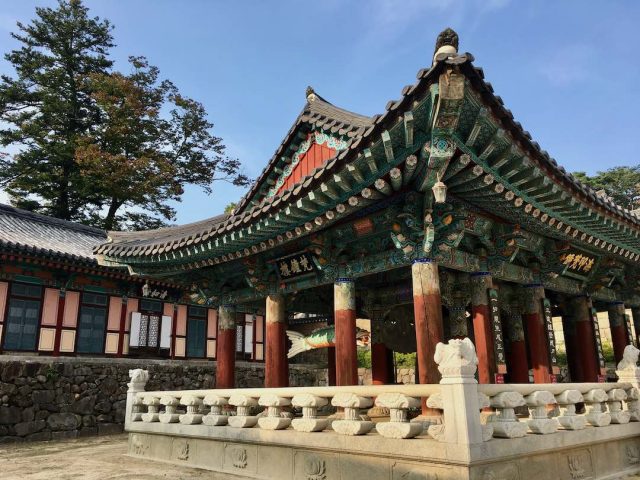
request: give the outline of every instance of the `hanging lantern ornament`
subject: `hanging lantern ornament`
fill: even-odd
[[[440,204],[445,203],[447,194],[447,187],[444,182],[443,183],[438,175],[438,181],[433,185],[432,190],[434,195],[435,203]]]

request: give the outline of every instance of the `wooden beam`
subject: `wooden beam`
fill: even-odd
[[[389,173],[391,184],[394,191],[398,191],[402,187],[403,181],[403,177],[402,172],[399,168],[395,167],[395,168],[391,169]]]
[[[365,161],[369,167],[370,170],[373,175],[377,174],[379,170],[375,159],[370,150],[370,149],[367,148],[363,150],[363,154]]]
[[[394,156],[391,138],[389,132],[386,130],[382,132],[381,137],[384,148],[386,158],[389,163],[393,162],[395,157]]]
[[[413,114],[410,110],[404,113],[404,118],[403,118],[405,138],[405,145],[407,148],[413,146],[414,136],[414,119]]]

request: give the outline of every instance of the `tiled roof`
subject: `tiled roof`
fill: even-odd
[[[252,187],[239,203],[233,215],[221,215],[186,225],[139,232],[108,232],[109,242],[95,250],[97,254],[116,254],[126,252],[127,255],[162,253],[205,240],[216,232],[241,218],[254,217],[256,212],[260,211],[264,203],[271,203],[276,198],[262,199],[260,205],[251,209],[247,208],[248,202],[256,193],[258,187],[262,184],[299,131],[305,127],[308,131],[320,129],[349,139],[349,145],[355,140],[360,138],[376,119],[365,116],[337,107],[315,93],[313,97],[309,97],[302,111],[269,162]]]
[[[66,257],[70,259],[89,261],[96,264],[92,249],[106,241],[106,232],[100,229],[50,217],[15,208],[8,205],[0,204],[0,247],[21,250],[51,256]]]
[[[280,158],[286,151],[298,132],[306,127],[310,130],[323,130],[333,134],[348,138],[350,143],[360,138],[373,123],[375,118],[360,115],[338,107],[332,104],[313,92],[313,96],[308,96],[306,104],[282,142],[252,187],[238,204],[236,211],[241,212],[246,208],[248,201],[254,198],[258,189],[273,170]]]
[[[125,233],[111,236],[113,241],[97,248],[96,253],[114,257],[131,257],[140,258],[176,250],[186,245],[197,244],[210,238],[229,233],[249,225],[258,219],[274,213],[278,208],[296,201],[355,157],[365,144],[370,145],[373,138],[379,138],[381,133],[396,121],[400,112],[410,110],[412,102],[426,94],[430,85],[437,80],[440,73],[449,66],[458,67],[502,124],[504,129],[509,131],[516,142],[548,176],[562,184],[575,196],[585,196],[588,203],[599,206],[610,215],[626,221],[635,228],[640,227],[640,219],[611,201],[597,196],[594,190],[578,181],[545,152],[509,111],[500,97],[495,94],[490,83],[485,81],[482,69],[473,65],[473,56],[469,53],[436,55],[436,63],[431,68],[419,70],[416,83],[403,88],[400,99],[389,101],[383,114],[367,117],[338,108],[316,95],[312,101],[308,101],[265,169],[233,214],[227,217],[218,217],[184,227],[175,227],[160,231],[150,231],[143,234]],[[261,197],[257,195],[259,186],[267,179],[282,156],[305,126],[307,130],[319,128],[347,137],[347,148],[302,179],[296,186],[275,197]],[[249,200],[256,200],[252,206]]]

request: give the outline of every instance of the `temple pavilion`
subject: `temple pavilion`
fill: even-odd
[[[390,383],[390,351],[416,351],[419,383],[437,383],[440,379],[433,357],[436,343],[454,337],[471,337],[479,357],[478,378],[481,383],[545,383],[554,382],[559,366],[551,317],[561,315],[571,380],[577,382],[604,381],[605,366],[596,313],[608,310],[616,362],[640,325],[639,267],[640,253],[640,218],[575,179],[539,146],[505,106],[469,53],[458,53],[458,34],[447,28],[437,39],[432,65],[418,72],[416,82],[403,88],[399,98],[388,102],[383,113],[370,118],[339,108],[308,87],[305,105],[257,180],[232,213],[183,226],[140,232],[110,232],[107,241],[93,250],[102,266],[126,266],[130,273],[185,287],[217,311],[217,387],[233,387],[237,310],[251,310],[266,315],[265,355],[267,388],[288,385],[286,330],[290,314],[326,318],[335,325],[335,350],[329,349],[330,380],[337,385],[357,385],[356,317],[372,320],[373,383]],[[624,314],[631,307],[633,320]]]

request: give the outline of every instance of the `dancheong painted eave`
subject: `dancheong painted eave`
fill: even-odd
[[[627,262],[636,262],[640,257],[640,222],[636,215],[620,207],[579,182],[534,142],[495,93],[480,68],[474,67],[472,54],[447,51],[436,54],[432,67],[418,71],[417,82],[404,88],[400,99],[388,102],[385,113],[370,118],[335,107],[311,90],[307,91],[307,101],[303,110],[257,181],[233,213],[182,226],[142,232],[110,232],[108,241],[94,249],[101,263],[164,271],[188,270],[250,256],[326,227],[376,200],[393,179],[404,173],[403,184],[409,183],[418,191],[427,192],[440,177],[447,185],[451,195],[504,219],[556,239],[563,239],[616,256]],[[343,146],[334,155],[286,190],[269,195],[286,165],[312,134],[324,135]],[[450,160],[443,171],[436,172],[438,157],[448,150]]]

